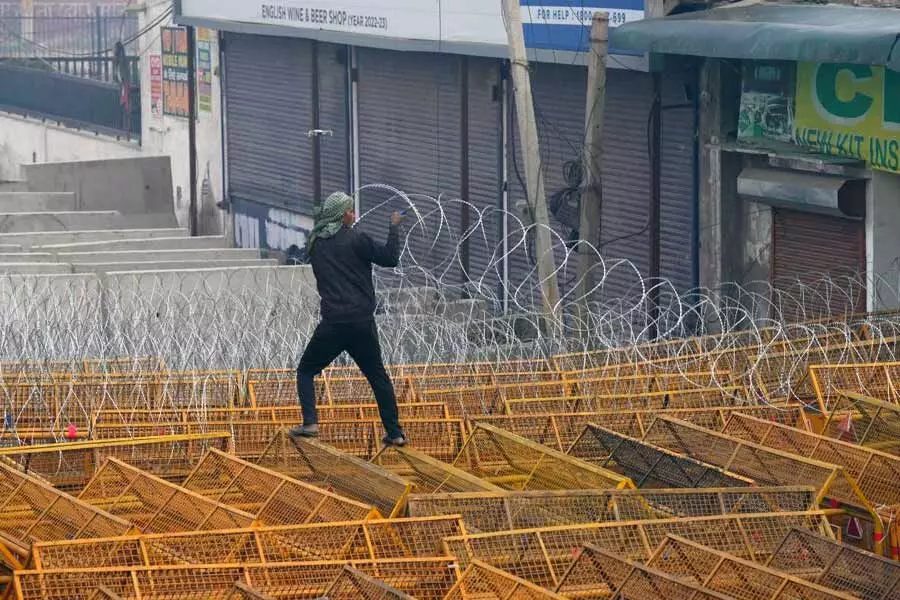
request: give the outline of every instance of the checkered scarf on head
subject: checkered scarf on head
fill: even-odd
[[[352,197],[342,192],[334,192],[325,201],[316,211],[314,215],[314,226],[309,238],[307,248],[311,250],[315,241],[332,237],[343,227],[343,216],[354,207],[354,201]]]

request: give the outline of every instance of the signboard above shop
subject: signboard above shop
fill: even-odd
[[[358,45],[503,57],[508,56],[506,31],[500,0],[182,0],[176,22],[251,33],[305,37]],[[608,12],[610,28],[644,18],[644,0],[520,0],[526,45],[531,60],[571,64],[585,61],[590,45],[590,26],[593,13],[599,10]],[[611,48],[610,67],[642,68],[645,62],[641,56]]]

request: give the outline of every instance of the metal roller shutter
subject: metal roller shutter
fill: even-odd
[[[866,307],[865,289],[859,285],[840,285],[840,278],[857,278],[865,274],[865,222],[783,209],[773,209],[773,231],[772,270],[773,286],[777,293],[775,303],[782,308],[784,318],[795,322],[811,320],[849,312],[864,312]],[[823,281],[823,277],[835,278],[835,282]],[[851,290],[850,298],[845,294]]]
[[[332,131],[332,135],[321,137],[321,158],[323,198],[338,190],[348,191],[349,185],[349,157],[347,101],[348,90],[347,81],[347,46],[318,42],[319,105],[320,109],[319,124],[320,129]]]
[[[647,223],[650,188],[650,165],[648,155],[648,123],[652,101],[652,81],[649,74],[610,69],[608,73],[606,115],[604,127],[602,253],[610,272],[604,284],[601,300],[614,302],[621,298],[636,299],[643,294],[641,284],[649,270],[649,239]],[[663,112],[661,205],[662,276],[670,279],[678,291],[682,293],[693,287],[692,266],[692,226],[694,206],[693,165],[694,124],[691,109],[676,109]],[[582,150],[585,122],[586,67],[533,64],[533,84],[541,154],[548,197],[565,186],[562,167],[567,161],[578,160]],[[510,173],[511,203],[525,195],[518,175],[525,176],[517,134],[512,141],[518,166],[511,162]],[[664,78],[664,105],[684,102],[680,81]],[[520,252],[516,257],[513,283],[519,282],[532,267]],[[575,278],[573,260],[567,272],[561,275],[561,290],[568,290]],[[561,236],[569,231],[552,219]],[[635,268],[616,263],[620,258],[631,262]]]
[[[452,55],[395,52],[361,48],[358,52],[359,128],[359,159],[362,185],[378,183],[390,185],[408,194],[422,194],[442,200],[441,208],[424,198],[412,198],[424,219],[424,226],[408,226],[409,253],[405,257],[407,267],[413,258],[421,268],[450,286],[459,285],[463,277],[459,259],[461,224],[459,197],[460,193],[460,59]],[[500,75],[496,61],[470,58],[470,94],[469,98],[470,132],[470,202],[479,209],[497,206],[499,194],[500,105],[492,97]],[[481,279],[497,243],[497,216],[488,209],[484,225],[470,241],[470,273],[472,279]],[[379,208],[391,195],[379,189],[362,193],[361,212],[375,211],[364,217],[359,226],[378,237],[384,236],[389,213],[402,207],[401,199]],[[475,224],[479,217],[473,209],[470,223]],[[429,277],[412,275],[420,283]]]
[[[285,208],[306,216],[312,215],[312,146],[308,137],[311,121],[312,85],[311,42],[297,39],[255,36],[226,33],[226,71],[228,168],[229,194],[233,201],[243,201]]]
[[[470,203],[474,205],[470,219],[472,226],[481,218],[481,224],[474,230],[470,240],[470,280],[481,282],[482,278],[486,286],[480,291],[484,294],[493,294],[497,292],[495,284],[502,276],[501,255],[496,252],[501,240],[501,215],[498,209],[502,207],[501,189],[502,129],[501,66],[497,60],[469,58],[469,127]],[[480,210],[481,216],[475,213]]]

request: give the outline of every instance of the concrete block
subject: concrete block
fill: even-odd
[[[55,232],[36,232],[0,233],[0,245],[14,245],[24,250],[51,245],[79,243],[91,243],[107,241],[120,241],[138,239],[174,238],[178,237],[186,238],[190,235],[187,229],[175,228],[161,228],[159,229],[136,229],[102,230],[65,231]]]
[[[0,277],[0,325],[4,333],[6,351],[16,353],[5,358],[37,357],[53,359],[83,358],[100,355],[106,344],[100,335],[102,312],[100,280],[94,275],[4,273]],[[41,265],[46,267],[59,265]]]
[[[209,361],[211,351],[222,364],[253,364],[262,360],[267,364],[292,364],[317,323],[312,319],[302,327],[297,324],[297,314],[316,314],[318,303],[311,267],[273,267],[230,268],[109,273],[104,275],[106,312],[109,320],[110,353],[140,355],[151,351],[167,360],[171,368],[197,368],[191,359]],[[154,340],[151,347],[134,347],[135,340]],[[171,331],[178,331],[181,335],[173,336]]]
[[[0,181],[0,192],[27,192],[28,190],[27,182],[23,181]]]
[[[163,228],[175,226],[174,218],[166,215],[122,215],[114,211],[78,211],[71,212],[0,213],[0,233],[16,233],[50,231],[74,231],[140,228]]]
[[[223,236],[209,236],[187,237],[187,230],[183,230],[185,235],[174,237],[168,237],[133,239],[123,239],[52,244],[37,246],[32,249],[50,252],[93,252],[116,251],[140,251],[188,250],[209,249],[230,249],[227,239]]]
[[[0,213],[22,213],[68,211],[76,211],[80,209],[75,193],[47,193],[25,192],[5,192],[0,189]]]
[[[170,214],[174,217],[174,208],[171,165],[169,156],[146,157],[68,162],[25,164],[20,167],[30,191],[41,192],[76,192],[83,210],[117,210],[124,214]]]
[[[56,254],[52,253],[34,252],[14,252],[12,253],[0,252],[0,263],[53,263],[58,262]]]
[[[259,249],[219,249],[160,250],[115,251],[105,252],[60,252],[55,255],[59,261],[81,264],[96,263],[145,263],[156,262],[163,263],[187,261],[192,262],[212,261],[216,262],[242,260],[261,260]]]
[[[142,271],[156,271],[167,270],[180,271],[194,269],[240,267],[269,267],[278,265],[277,261],[272,259],[262,260],[258,259],[244,260],[200,260],[146,261],[95,263],[72,263],[74,273],[100,273]]]
[[[9,273],[34,275],[35,274],[69,274],[73,273],[73,268],[71,264],[40,262],[26,262],[24,263],[9,262],[5,263],[0,263],[0,273],[5,274]]]

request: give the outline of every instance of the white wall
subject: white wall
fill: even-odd
[[[892,310],[900,307],[900,297],[898,291],[900,284],[900,238],[897,231],[900,220],[900,176],[880,171],[872,171],[872,178],[868,187],[866,225],[867,271],[870,279],[868,305],[868,311]]]
[[[0,181],[21,179],[19,165],[37,162],[54,162],[147,156],[169,156],[171,160],[175,210],[179,224],[186,227],[189,223],[189,144],[187,119],[165,116],[158,118],[151,113],[150,56],[161,53],[160,28],[158,27],[140,39],[142,138],[140,143],[67,128],[35,119],[29,119],[0,112]],[[201,234],[221,234],[224,230],[224,213],[214,206],[223,198],[222,180],[221,107],[218,44],[214,41],[212,45],[212,64],[214,75],[212,87],[212,113],[200,112],[197,127],[197,161],[199,221]],[[157,3],[140,14],[140,29],[156,19],[167,7],[168,3]],[[205,198],[202,193],[207,175],[209,193]],[[171,18],[161,24],[171,25]]]
[[[8,113],[0,112],[0,181],[22,179],[20,165],[38,162],[56,162],[93,159],[130,158],[141,156],[142,150],[138,143],[59,126],[42,120],[22,117]]]
[[[147,152],[157,155],[167,155],[171,157],[175,198],[175,211],[180,224],[188,225],[189,191],[189,152],[188,119],[166,116],[156,117],[151,110],[151,56],[161,54],[160,28],[157,28],[140,40],[141,63],[142,143]],[[211,53],[214,76],[212,86],[212,113],[200,112],[197,127],[197,155],[198,199],[201,233],[210,234],[219,234],[223,232],[223,213],[214,206],[223,198],[222,180],[221,105],[218,44],[213,40]],[[156,19],[168,7],[168,3],[155,3],[140,14],[140,30]],[[202,193],[203,183],[208,174],[210,195],[204,200]],[[171,16],[160,25],[172,25]]]

